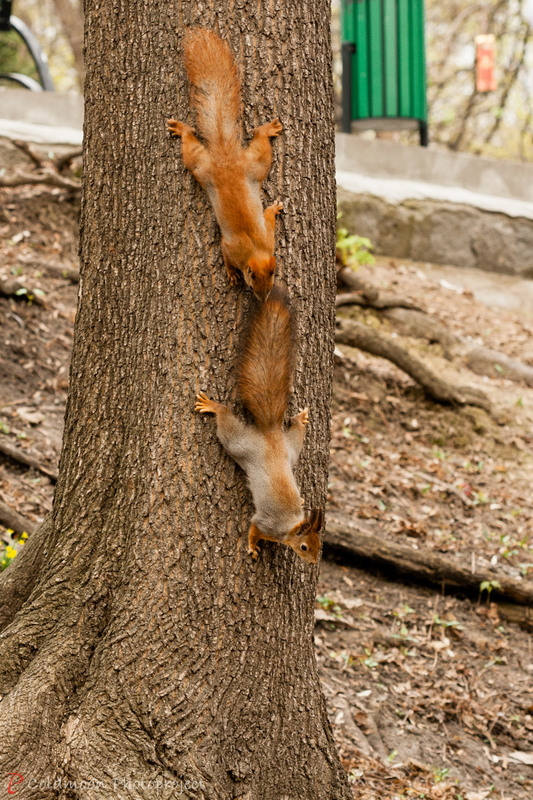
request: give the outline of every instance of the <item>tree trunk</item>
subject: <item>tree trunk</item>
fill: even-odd
[[[252,510],[243,475],[217,442],[214,421],[192,413],[197,390],[234,405],[239,336],[251,301],[249,289],[229,287],[222,261],[219,232],[204,192],[182,165],[180,144],[166,135],[165,118],[191,119],[182,53],[182,30],[195,23],[214,28],[229,42],[243,72],[244,132],[279,114],[285,131],[274,143],[274,165],[264,188],[269,203],[281,196],[286,205],[276,232],[281,278],[289,285],[299,331],[298,363],[291,411],[308,404],[311,420],[297,475],[308,507],[324,504],[327,475],[335,294],[334,236],[335,202],[329,0],[304,0],[296,4],[228,4],[219,0],[103,4],[86,0],[86,97],[84,185],[82,209],[80,290],[63,446],[53,512],[16,558],[18,590],[5,571],[0,585],[0,681],[0,775],[17,772],[21,797],[84,799],[185,797],[262,800],[340,800],[351,795],[335,749],[318,680],[313,645],[313,611],[317,572],[286,548],[264,543],[257,564],[247,557],[246,534]]]

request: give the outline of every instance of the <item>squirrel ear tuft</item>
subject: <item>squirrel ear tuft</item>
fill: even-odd
[[[311,526],[317,533],[322,529],[323,521],[324,517],[322,509],[316,508],[311,510],[310,520]]]

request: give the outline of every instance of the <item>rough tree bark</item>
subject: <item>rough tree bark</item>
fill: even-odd
[[[280,114],[285,133],[274,143],[274,166],[264,188],[269,202],[280,196],[286,202],[276,237],[281,276],[290,287],[300,334],[293,406],[310,406],[310,428],[298,472],[308,507],[324,503],[327,474],[335,293],[334,239],[335,203],[329,0],[304,0],[296,4],[177,0],[103,3],[86,0],[86,104],[80,288],[63,447],[53,511],[16,558],[17,581],[6,570],[0,588],[0,775],[15,771],[25,780],[15,786],[21,797],[87,799],[177,797],[265,800],[341,800],[351,795],[335,748],[318,679],[312,640],[316,571],[285,548],[265,543],[256,565],[246,556],[246,532],[252,507],[242,474],[217,443],[213,421],[193,414],[194,397],[199,388],[233,404],[239,332],[250,303],[250,292],[228,286],[219,246],[219,234],[205,195],[182,165],[179,144],[166,135],[166,117],[188,118],[188,90],[181,52],[182,30],[193,23],[216,28],[230,43],[244,74],[244,130]]]

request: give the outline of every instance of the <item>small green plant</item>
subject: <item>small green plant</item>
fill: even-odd
[[[475,505],[484,505],[489,502],[489,498],[487,494],[481,490],[477,491],[473,491],[472,494],[473,500]]]
[[[375,258],[370,251],[374,248],[369,238],[347,233],[349,232],[346,228],[337,226],[337,239],[336,244],[337,254],[343,265],[355,269],[360,266],[365,265],[373,266],[375,262]],[[337,216],[337,221],[343,215],[339,212]]]
[[[342,610],[340,606],[332,599],[326,596],[317,596],[316,600],[324,610],[332,614],[338,618],[338,619],[342,619]]]
[[[394,610],[393,615],[401,619],[402,619],[411,614],[415,613],[415,610],[408,605],[407,603],[403,603],[401,607]]]
[[[36,288],[30,293],[26,287],[22,287],[15,291],[15,296],[25,296],[27,301],[31,305],[35,299],[35,297],[43,297],[44,295],[43,290]]]
[[[364,773],[362,770],[357,770],[353,767],[348,775],[348,782],[352,784],[355,784],[359,779],[363,777]]]
[[[463,630],[463,627],[459,621],[455,620],[445,620],[441,618],[437,614],[433,616],[432,624],[439,626],[445,629],[448,628],[455,628],[458,630]]]
[[[480,582],[480,599],[483,592],[486,591],[487,593],[487,602],[491,601],[490,600],[491,592],[495,589],[500,589],[501,585],[498,580],[488,580]]]
[[[17,554],[17,550],[9,545],[3,545],[3,548],[0,552],[0,572],[6,569],[12,561],[13,561]]]
[[[366,658],[360,658],[361,663],[370,669],[374,669],[378,666],[378,662],[374,658],[371,652],[368,648],[365,648],[365,652]]]
[[[442,782],[446,777],[448,777],[450,771],[449,768],[434,768],[434,778],[436,783]]]
[[[437,459],[441,461],[446,461],[448,458],[448,454],[442,449],[438,447],[434,447],[433,450],[433,456]]]

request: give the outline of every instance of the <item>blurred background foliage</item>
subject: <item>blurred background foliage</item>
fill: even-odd
[[[0,72],[13,72],[22,73],[38,81],[38,75],[32,59],[17,33],[11,31],[9,32],[0,32]],[[0,85],[12,86],[12,84],[0,80]]]
[[[82,56],[83,30],[82,3],[78,0],[14,0],[11,13],[20,18],[29,26],[39,42],[42,49],[48,58],[50,70],[57,91],[62,92],[80,91],[84,77]],[[37,79],[36,71],[23,42],[14,32],[0,32],[0,72],[19,72]]]

